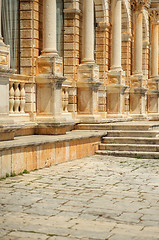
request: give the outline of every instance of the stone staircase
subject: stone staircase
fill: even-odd
[[[94,129],[98,130],[100,129],[107,130],[107,135],[102,138],[102,142],[99,144],[99,148],[96,152],[96,154],[104,155],[108,155],[124,157],[147,158],[159,158],[159,122],[150,122],[144,121],[142,122],[130,122],[120,123],[98,124],[93,124],[91,125],[81,124],[80,128],[87,129],[87,131],[89,127],[90,130]]]
[[[121,129],[121,126],[116,126],[114,130],[108,130],[107,132],[107,136],[102,138],[102,142],[99,146],[99,150],[95,154],[108,155],[124,157],[146,158],[159,158],[159,133],[158,126],[156,125],[147,125],[139,126],[134,124],[134,125],[129,126],[131,125],[123,126]]]

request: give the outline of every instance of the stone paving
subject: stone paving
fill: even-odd
[[[93,156],[57,165],[47,168],[32,172],[28,174],[0,181],[0,239],[7,240],[27,239],[56,240],[90,239],[103,240],[155,240],[159,239],[159,160],[150,160],[126,158],[121,158],[109,156]]]

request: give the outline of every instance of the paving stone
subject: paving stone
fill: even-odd
[[[0,239],[5,240],[29,239],[68,240],[106,240],[104,239],[113,240],[159,240],[159,219],[158,215],[159,211],[159,194],[158,187],[159,177],[155,169],[158,163],[155,159],[151,159],[145,163],[144,159],[121,158],[109,156],[93,156],[86,158],[72,161],[36,171],[26,175],[13,178],[9,178],[0,182]],[[139,169],[134,170],[138,165]],[[145,164],[149,166],[144,168]]]
[[[9,240],[10,238],[11,237],[16,239],[20,238],[21,239],[26,239],[24,240],[28,239],[43,240],[49,239],[48,238],[48,236],[47,235],[34,233],[24,232],[14,231],[16,232],[12,232],[10,233],[5,237],[8,237]]]

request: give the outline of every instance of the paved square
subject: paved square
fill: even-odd
[[[0,239],[7,240],[28,239],[71,240],[75,239],[118,240],[155,240],[159,239],[159,159],[151,160],[112,157],[110,156],[93,156],[61,164],[47,168],[32,172],[28,174],[0,181]]]

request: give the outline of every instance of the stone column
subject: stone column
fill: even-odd
[[[65,79],[63,76],[63,71],[62,58],[58,55],[56,47],[56,0],[45,0],[44,3],[44,48],[41,55],[37,60],[37,74],[36,78],[37,86],[37,119],[38,123],[37,134],[59,134],[64,133],[63,129],[61,133],[61,130],[65,124],[63,123],[67,120],[62,118],[62,84]]]
[[[142,74],[142,46],[143,42],[142,25],[142,19],[143,15],[142,11],[139,6],[139,8],[135,10],[135,21],[134,38],[134,74]]]
[[[56,44],[56,0],[45,0],[44,3],[44,36],[43,40],[44,42],[43,46],[44,46],[43,52],[46,53],[57,53]]]
[[[151,21],[152,25],[151,42],[151,77],[158,77],[158,53],[159,49],[158,44],[159,46],[158,36],[159,38],[158,34],[159,18],[159,9],[158,11],[154,10],[152,10],[150,14]]]
[[[110,69],[112,70],[108,71],[107,90],[107,116],[110,117],[116,117],[116,118],[120,117],[124,117],[125,108],[124,107],[124,95],[126,87],[125,84],[125,72],[123,72],[121,64],[121,40],[122,42],[121,33],[121,0],[113,0],[112,3],[112,65]]]
[[[78,71],[78,78],[77,82],[78,94],[78,116],[77,116],[81,121],[88,122],[92,122],[100,120],[100,115],[98,115],[98,90],[100,85],[99,78],[99,68],[96,64],[94,60],[94,1],[92,0],[84,0],[83,3],[83,7],[84,11],[83,16],[83,35],[84,39],[83,44],[83,55],[82,62],[79,66]]]
[[[143,33],[142,25],[143,11],[145,6],[145,9],[148,9],[150,5],[150,1],[148,0],[132,0],[131,3],[133,7],[134,13],[134,64],[134,73],[135,74],[130,77],[130,115],[135,119],[141,119],[146,118],[145,111],[146,99],[146,95],[145,95],[147,90],[146,87],[146,80],[144,74],[143,76],[142,63],[142,58],[143,40],[143,36],[142,31]]]
[[[113,0],[112,3],[112,64],[111,69],[116,69],[114,70],[121,69],[121,0]]]
[[[149,80],[148,81],[148,110],[149,116],[151,116],[154,120],[158,119],[159,115],[159,83],[158,64],[158,53],[159,49],[158,45],[159,43],[158,39],[159,35],[158,36],[159,18],[159,9],[150,9],[150,17],[152,29],[151,34],[151,76]]]
[[[83,53],[83,57],[82,62],[88,62],[86,63],[93,62],[94,62],[94,1],[92,0],[84,0],[84,7],[83,20],[84,26],[83,24],[84,29],[83,33],[84,41],[83,46],[84,44]]]

